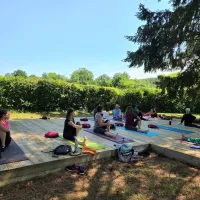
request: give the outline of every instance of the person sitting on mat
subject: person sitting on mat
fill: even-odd
[[[133,114],[134,114],[139,117],[140,117],[141,120],[148,120],[143,117],[143,113],[142,112],[138,110],[138,106],[136,105],[134,105],[133,108]]]
[[[181,120],[181,125],[184,121],[184,124],[185,126],[194,127],[200,128],[200,126],[194,123],[193,123],[196,118],[196,117],[191,114],[190,113],[190,108],[186,108],[186,112],[183,116]]]
[[[75,141],[75,137],[78,137],[78,135],[81,129],[82,129],[82,125],[76,125],[75,122],[74,118],[75,114],[73,109],[71,108],[69,108],[67,112],[67,113],[64,126],[63,134],[63,138],[67,139],[68,140]],[[86,145],[87,138],[85,137],[84,136],[84,141],[82,142],[78,141],[78,144],[80,144],[84,146]]]
[[[191,142],[195,144],[200,145],[200,138],[187,138],[182,132],[182,140],[189,142]]]
[[[106,110],[102,112],[103,116],[103,118],[108,118],[110,116],[108,110]]]
[[[9,118],[9,114],[7,110],[2,109],[1,111],[0,109],[0,137],[2,146],[1,150],[2,149],[3,152],[5,148],[5,147],[9,145],[10,142],[7,141],[7,144],[6,142],[7,134],[11,135],[9,134],[10,132],[11,131],[7,128],[5,127],[8,126],[7,121]]]
[[[106,123],[104,122],[103,121],[102,113],[103,107],[99,105],[97,108],[97,112],[95,116],[95,121],[93,131],[96,133],[103,134],[109,137],[116,138],[118,134],[113,134],[109,133],[110,131],[110,125],[111,125],[109,120],[108,119]]]
[[[128,106],[126,110],[125,116],[126,120],[125,124],[125,128],[129,130],[132,130],[145,133],[148,133],[148,130],[141,130],[141,119],[133,113],[133,108],[130,106]],[[138,125],[138,129],[137,127]]]
[[[152,118],[157,117],[158,117],[156,110],[156,107],[154,106],[153,105],[150,111],[150,115]]]
[[[117,103],[115,106],[115,109],[113,109],[113,119],[116,120],[121,120],[122,118],[122,114],[120,108],[120,107]]]

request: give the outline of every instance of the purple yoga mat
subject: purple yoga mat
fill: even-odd
[[[10,144],[5,150],[5,151],[1,153],[1,157],[2,157],[0,160],[0,165],[3,164],[11,163],[16,162],[27,160],[29,159],[25,156],[25,154],[24,153],[16,143],[12,140]]]
[[[125,143],[129,143],[134,142],[133,140],[125,137],[123,137],[119,135],[115,138],[117,139],[109,137],[105,135],[96,133],[92,131],[94,130],[90,129],[84,129],[84,131],[91,133],[98,136],[109,140],[119,144]]]

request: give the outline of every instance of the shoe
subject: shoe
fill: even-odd
[[[75,171],[79,169],[77,164],[73,164],[72,166],[67,166],[65,169],[65,170],[70,171]]]
[[[78,174],[83,175],[85,174],[86,170],[84,165],[79,165],[78,168]]]

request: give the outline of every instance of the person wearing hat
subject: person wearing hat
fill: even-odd
[[[113,119],[116,120],[122,120],[122,113],[121,112],[120,107],[117,103],[115,106],[115,109],[113,111]]]

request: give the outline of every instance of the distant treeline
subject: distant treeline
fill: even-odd
[[[127,72],[120,73],[116,73],[113,77],[111,77],[105,74],[100,75],[100,76],[95,79],[93,73],[85,68],[81,68],[79,69],[74,71],[70,77],[68,77],[53,72],[47,73],[43,73],[41,77],[35,76],[37,75],[32,75],[28,76],[26,72],[22,70],[17,70],[12,73],[9,73],[5,74],[5,77],[19,77],[28,78],[31,80],[39,80],[43,79],[48,80],[61,80],[65,81],[69,83],[76,83],[86,85],[94,85],[108,87],[114,87],[122,89],[135,88],[137,87],[148,88],[156,87],[156,84],[157,78],[141,79],[131,79]]]

